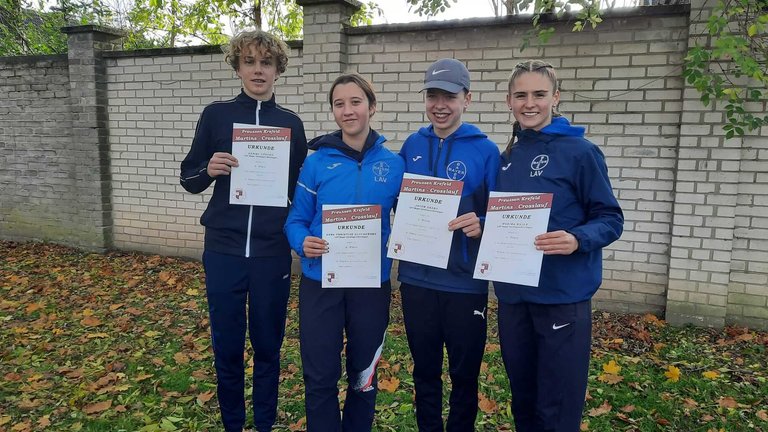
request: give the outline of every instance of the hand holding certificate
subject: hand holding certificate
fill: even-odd
[[[475,269],[474,278],[538,287],[540,276],[543,252],[536,249],[534,243],[536,236],[547,231],[553,196],[550,192],[539,194],[533,193],[491,192],[486,216],[484,233],[482,238]]]
[[[229,204],[254,205],[276,207],[286,207],[288,203],[288,183],[290,156],[290,143],[291,129],[271,127],[233,123],[232,154],[238,161],[239,166],[232,168]]]
[[[447,269],[453,233],[448,228],[448,224],[456,218],[464,182],[405,173],[401,187],[396,215],[390,238],[387,257]]]
[[[328,252],[322,255],[322,288],[332,288],[381,287],[381,205],[323,205],[322,224],[322,237],[328,244]]]

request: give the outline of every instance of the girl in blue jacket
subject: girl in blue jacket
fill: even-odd
[[[623,213],[613,193],[603,153],[597,146],[584,138],[584,128],[572,126],[555,112],[560,96],[554,69],[542,61],[530,60],[517,65],[509,78],[507,102],[516,120],[512,139],[503,154],[496,186],[497,191],[554,193],[547,233],[536,236],[535,247],[544,253],[539,284],[535,287],[495,282],[495,292],[499,300],[498,319],[501,348],[512,391],[512,406],[517,432],[575,432],[579,430],[587,385],[591,340],[591,298],[600,286],[602,278],[601,250],[619,238],[623,229]]]
[[[382,351],[389,314],[391,291],[390,280],[391,261],[386,256],[386,244],[390,230],[390,213],[400,188],[404,167],[402,160],[383,145],[385,139],[370,127],[370,119],[376,111],[376,97],[371,85],[358,74],[346,74],[337,78],[330,89],[329,98],[335,120],[340,130],[311,140],[310,148],[317,151],[307,158],[300,173],[294,201],[284,228],[291,246],[302,259],[302,276],[299,289],[300,347],[304,373],[307,432],[328,431],[371,431],[377,390],[376,368]],[[321,288],[322,255],[328,251],[328,243],[322,239],[322,208],[323,204],[352,204],[381,205],[381,288]],[[346,333],[346,368],[348,385],[342,420],[339,409],[338,382],[341,376],[340,354],[344,348],[344,333]]]

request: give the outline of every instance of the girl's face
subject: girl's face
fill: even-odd
[[[368,100],[363,90],[355,83],[338,84],[333,91],[332,102],[334,119],[342,131],[344,141],[346,142],[361,138],[364,140],[368,135],[370,128],[370,119],[375,111],[375,107],[370,105]]]
[[[510,85],[509,92],[507,96],[507,103],[515,118],[519,123],[522,129],[532,129],[538,131],[551,123],[553,110],[559,102],[559,91],[553,91],[553,84],[546,75],[535,72],[526,72],[517,77]]]

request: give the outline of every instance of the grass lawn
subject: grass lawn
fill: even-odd
[[[200,263],[158,256],[123,253],[94,254],[49,244],[0,242],[0,432],[47,431],[220,431],[202,268]],[[624,315],[595,312],[593,354],[583,431],[759,431],[768,432],[768,334],[742,328],[710,329],[670,327],[653,316]],[[403,328],[398,295],[394,297],[388,337],[379,372],[380,388],[374,429],[378,431],[415,431],[410,357]],[[477,420],[477,431],[514,431],[508,384],[501,360],[496,327],[494,302],[489,309],[489,337],[480,379],[480,413]],[[297,300],[294,283],[283,350],[279,410],[276,430],[303,431],[303,389],[298,341]]]

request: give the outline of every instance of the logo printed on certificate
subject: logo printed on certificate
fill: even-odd
[[[397,254],[402,253],[402,251],[403,247],[401,242],[395,242],[393,248],[393,253],[397,255]]]
[[[481,263],[479,269],[481,274],[488,275],[491,273],[491,267],[490,263],[486,261]]]

